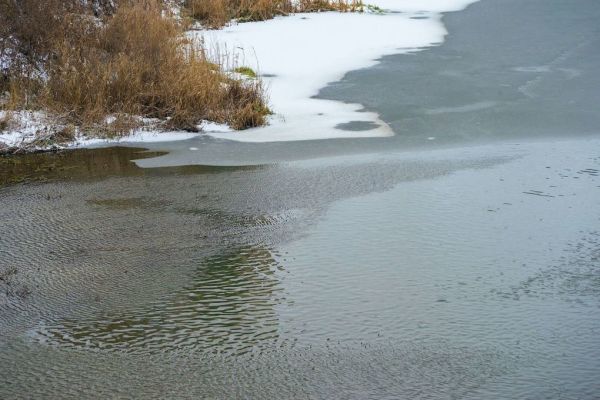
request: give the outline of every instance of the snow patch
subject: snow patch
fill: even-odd
[[[199,132],[191,132],[178,130],[172,131],[165,131],[144,127],[134,130],[128,135],[115,139],[89,138],[81,135],[70,147],[82,146],[86,147],[110,144],[117,142],[122,143],[142,143],[165,142],[187,140],[198,136],[204,133],[224,133],[233,131],[228,125],[215,123],[210,121],[202,121],[198,126]],[[161,120],[143,118],[144,124],[151,126]],[[113,117],[108,117],[107,121],[114,121]]]
[[[36,138],[36,134],[47,125],[46,116],[43,112],[18,111],[10,112],[4,111],[0,111],[0,120],[8,120],[8,128],[4,131],[0,132],[0,142],[9,147],[13,147],[32,142]]]

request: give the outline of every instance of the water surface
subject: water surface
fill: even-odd
[[[354,72],[321,94],[360,102],[378,112],[397,129],[395,138],[251,145],[202,138],[171,144],[153,144],[150,150],[122,147],[0,159],[0,397],[5,398],[374,398],[573,398],[594,399],[600,391],[600,144],[597,105],[597,19],[600,9],[594,1],[537,1],[483,1],[445,18],[450,34],[446,44],[417,54],[388,57],[376,68]],[[346,129],[367,129],[358,121],[350,121]]]

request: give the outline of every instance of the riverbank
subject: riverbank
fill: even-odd
[[[225,66],[212,60],[201,42],[188,40],[184,34],[188,24],[168,9],[170,3],[159,0],[124,2],[105,14],[97,15],[93,4],[76,0],[52,2],[42,5],[38,2],[10,2],[0,4],[0,106],[3,111],[0,117],[0,129],[5,147],[16,147],[23,151],[35,151],[81,143],[90,138],[114,139],[144,136],[139,132],[198,132],[206,121],[226,125],[239,130],[264,125],[266,116],[270,114],[261,79],[236,73],[236,64]],[[39,25],[48,17],[52,22],[46,29],[39,29]]]
[[[139,119],[143,127],[132,129],[127,135],[111,138],[98,138],[84,134],[77,128],[62,124],[40,112],[14,112],[8,113],[0,110],[0,120],[7,115],[19,121],[16,128],[8,129],[0,135],[0,155],[13,155],[52,151],[58,151],[116,145],[124,143],[140,143],[171,142],[185,140],[198,136],[197,132],[178,130],[166,131],[155,126],[163,122],[157,119]],[[196,127],[204,133],[210,132],[219,133],[233,131],[228,125],[205,121],[201,121]],[[65,129],[70,129],[68,136],[60,136]]]
[[[314,98],[318,91],[330,82],[338,80],[349,71],[376,65],[377,59],[387,54],[411,53],[443,42],[446,32],[441,21],[441,12],[455,11],[465,7],[472,1],[460,0],[439,0],[416,4],[410,1],[396,2],[377,0],[364,13],[342,13],[334,12],[299,14],[281,17],[266,21],[235,24],[215,31],[188,31],[187,36],[203,43],[218,65],[233,63],[251,67],[268,88],[269,105],[274,114],[268,118],[268,126],[239,132],[223,126],[199,124],[196,128],[204,134],[223,139],[254,142],[290,141],[335,138],[378,137],[393,136],[391,128],[374,112],[365,112],[360,104],[351,104]],[[51,144],[46,140],[33,144],[35,133],[47,130],[55,123],[41,123],[39,118],[17,118],[21,127],[0,133],[0,142],[4,142],[4,151],[44,150],[94,146],[122,142],[170,141],[188,139],[202,134],[185,131],[156,130],[150,126],[143,129],[136,129],[112,139],[92,139],[76,132],[75,138],[60,143],[56,141]]]

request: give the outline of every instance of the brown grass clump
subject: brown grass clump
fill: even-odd
[[[145,0],[124,1],[114,14],[99,21],[92,13],[80,8],[78,13],[68,14],[58,24],[68,27],[59,29],[63,34],[50,36],[39,48],[45,77],[39,77],[30,71],[38,68],[39,62],[23,64],[35,66],[24,74],[22,68],[8,72],[7,89],[10,93],[10,102],[14,108],[43,108],[62,118],[63,122],[94,130],[101,136],[118,136],[136,127],[140,121],[136,116],[162,119],[164,128],[195,130],[202,119],[229,124],[237,130],[264,124],[268,110],[260,80],[237,80],[225,74],[220,67],[210,62],[201,46],[184,39],[182,27],[164,12],[159,1]],[[110,124],[103,123],[108,115],[116,115],[116,119]]]
[[[293,12],[294,8],[290,0],[187,0],[185,3],[192,17],[200,21],[208,28],[218,28],[227,24],[230,20],[235,19],[245,22],[270,19],[278,15],[285,15]]]
[[[364,5],[362,0],[299,0],[296,6],[297,12],[317,12],[328,11],[351,12],[364,12]]]
[[[362,0],[186,0],[186,6],[193,18],[199,20],[206,28],[220,28],[234,19],[240,22],[260,21],[270,19],[280,15],[287,15],[291,13],[304,12],[336,11],[345,12],[362,12],[364,8]]]
[[[217,28],[226,24],[232,17],[232,13],[226,1],[222,0],[187,0],[186,5],[192,18],[199,20],[208,28]]]

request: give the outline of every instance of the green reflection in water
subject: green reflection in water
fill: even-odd
[[[234,251],[207,259],[199,267],[188,285],[168,298],[152,303],[145,308],[116,315],[104,315],[88,320],[65,320],[39,328],[35,336],[42,341],[61,346],[84,348],[97,348],[124,351],[150,351],[171,350],[179,348],[206,350],[217,353],[231,353],[240,354],[278,338],[278,319],[273,307],[281,301],[281,289],[275,273],[282,268],[267,247],[241,247]]]
[[[198,165],[145,169],[140,168],[131,160],[137,160],[156,157],[167,154],[166,152],[148,151],[142,148],[122,147],[108,147],[110,148],[86,149],[81,149],[50,153],[38,153],[13,156],[0,156],[0,187],[11,184],[33,182],[58,181],[87,181],[103,179],[116,176],[127,176],[131,177],[142,176],[186,175],[224,172],[234,170],[250,170],[262,168],[259,166],[225,167],[204,166]]]

